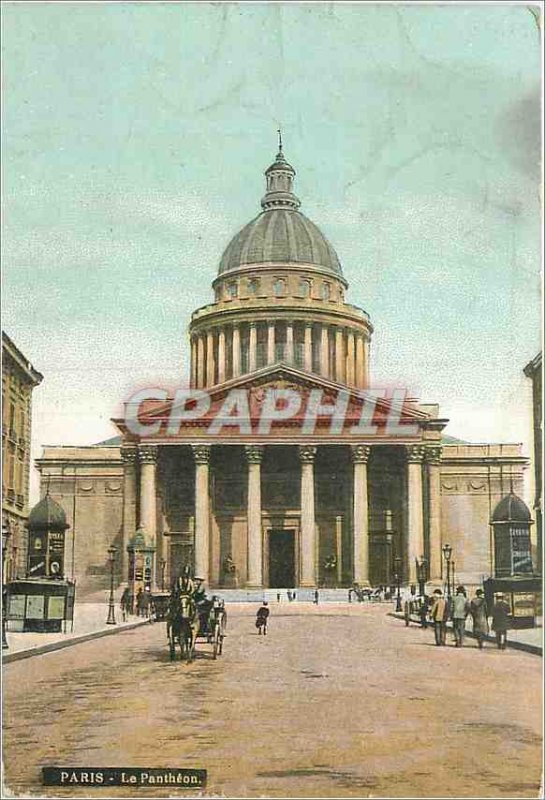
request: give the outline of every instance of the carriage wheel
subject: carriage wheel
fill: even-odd
[[[219,636],[219,641],[218,654],[221,655],[222,655],[223,647],[223,639],[224,637],[222,631]]]
[[[169,642],[170,657],[171,661],[175,660],[175,644],[174,640],[170,639]]]

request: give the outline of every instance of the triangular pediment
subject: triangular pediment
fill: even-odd
[[[433,421],[431,414],[418,407],[415,400],[405,397],[405,393],[395,392],[381,396],[371,390],[364,390],[347,386],[283,363],[278,363],[205,389],[183,389],[164,401],[150,400],[141,403],[137,417],[143,426],[153,427],[159,439],[176,426],[176,435],[185,436],[202,434],[204,430],[219,433],[218,425],[212,424],[215,419],[222,419],[223,427],[234,433],[232,421],[239,415],[249,420],[244,432],[249,435],[263,431],[262,417],[273,418],[270,433],[279,436],[283,434],[295,436],[300,432],[308,431],[308,419],[312,409],[319,406],[321,410],[314,414],[316,434],[326,435],[331,430],[332,408],[342,409],[343,429],[337,433],[353,430],[362,416],[364,407],[369,416],[369,424],[382,431],[386,439],[393,417],[402,428],[405,424],[409,439],[418,439],[425,427]],[[293,412],[283,418],[275,412],[290,404]],[[121,420],[116,420],[119,427],[126,430]]]

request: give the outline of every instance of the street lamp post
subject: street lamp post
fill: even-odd
[[[161,567],[161,590],[163,593],[165,589],[165,585],[164,581],[165,575],[166,559],[162,558],[161,559],[160,563]]]
[[[417,567],[419,587],[419,593],[422,598],[425,594],[425,585],[427,578],[427,560],[423,555],[418,562],[417,560]]]
[[[110,590],[109,603],[108,616],[106,624],[116,625],[115,613],[114,590],[114,567],[117,550],[116,546],[111,546],[108,550],[108,554],[110,566]]]
[[[450,567],[452,552],[452,548],[449,544],[445,544],[442,549],[443,555],[445,559],[447,572],[446,579],[447,591],[447,595],[450,599],[451,595],[450,574]]]
[[[401,566],[402,560],[398,557],[394,558],[395,572],[395,580],[397,592],[396,595],[396,612],[401,612],[402,610],[401,596],[400,592],[401,580]]]
[[[5,564],[8,542],[11,535],[11,531],[8,524],[6,523],[2,525],[2,649],[8,649],[8,645],[6,635],[6,614],[7,592],[5,585]]]

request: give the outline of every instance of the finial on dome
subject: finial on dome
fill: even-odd
[[[282,154],[283,150],[282,135],[281,131],[281,127],[279,125],[279,127],[277,130],[279,141],[279,154]]]

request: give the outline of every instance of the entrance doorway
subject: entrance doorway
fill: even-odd
[[[291,529],[287,530],[286,529],[274,530],[269,530],[269,586],[272,588],[289,588],[295,586],[295,531]]]

